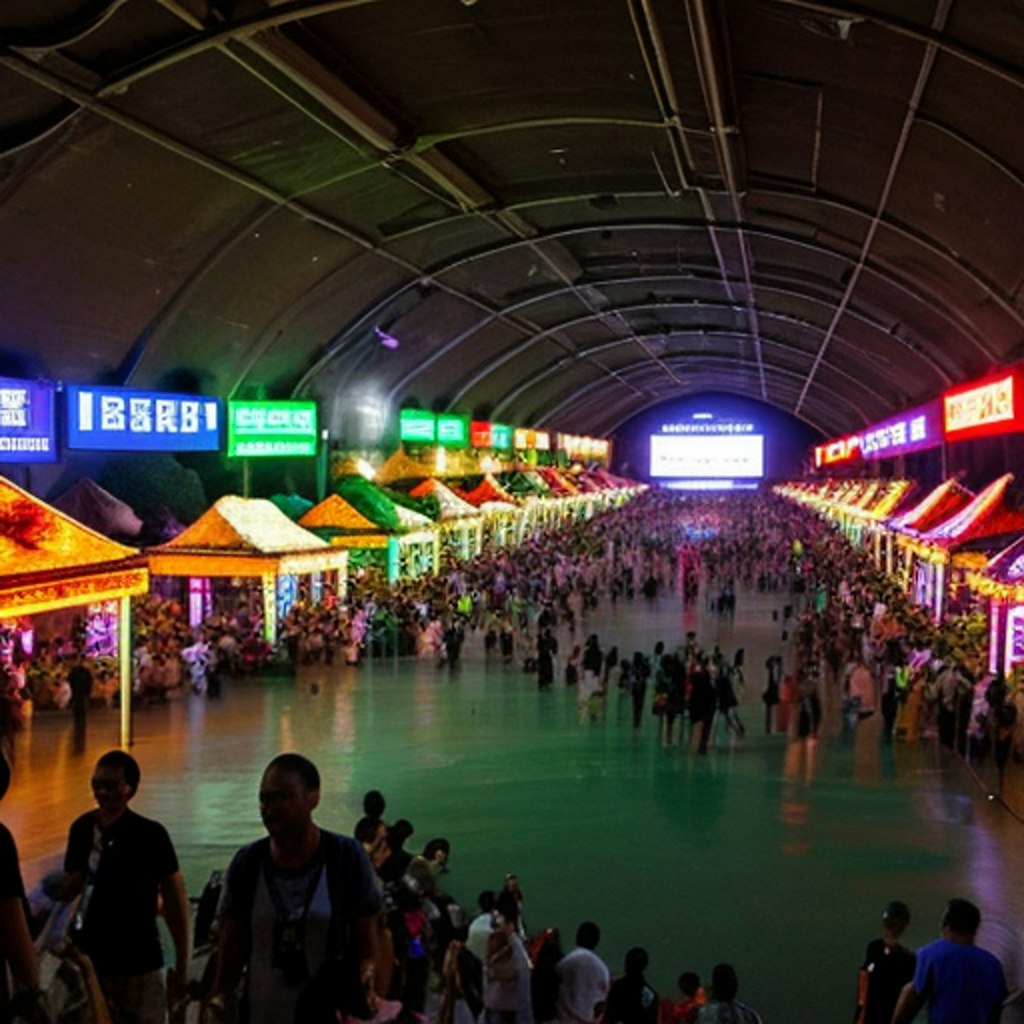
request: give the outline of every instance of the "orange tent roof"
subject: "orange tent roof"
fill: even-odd
[[[52,609],[123,597],[145,592],[149,584],[149,575],[137,550],[112,541],[84,526],[0,476],[0,615],[28,615]]]
[[[88,528],[0,476],[0,576],[53,571],[119,560],[138,554],[137,549],[117,543]]]
[[[299,524],[306,528],[333,529],[377,533],[384,532],[383,528],[366,517],[337,494],[331,494],[303,515],[299,520]]]

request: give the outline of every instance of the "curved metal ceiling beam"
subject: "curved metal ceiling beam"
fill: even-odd
[[[127,0],[93,0],[77,10],[41,28],[29,28],[17,26],[8,27],[0,31],[0,46],[37,54],[41,54],[77,43],[103,25]]]
[[[907,104],[907,109],[874,212],[862,243],[859,255],[810,370],[796,405],[797,412],[805,400],[836,329],[853,295],[880,227],[907,148],[919,105],[933,68],[937,53],[934,41],[926,45],[920,68]],[[945,28],[953,0],[938,0],[931,27],[937,34]]]
[[[320,0],[320,2],[300,2],[282,3],[240,19],[230,25],[207,30],[199,36],[141,60],[114,79],[109,80],[106,87],[116,91],[152,74],[237,38],[356,7],[383,0]],[[844,7],[805,0],[775,0],[780,4],[810,10],[837,18],[869,20],[883,28],[923,44],[933,44],[942,52],[1017,86],[1024,85],[1020,69],[1009,65],[950,41],[936,38],[906,21],[873,10],[852,5]]]
[[[803,9],[841,20],[869,21],[881,27],[912,40],[924,46],[933,44],[945,55],[949,55],[1019,87],[1024,87],[1024,79],[1018,66],[1009,65],[964,46],[941,39],[911,23],[870,8],[850,4],[842,6],[808,0],[774,0],[780,5]]]
[[[885,229],[919,247],[966,278],[980,290],[988,294],[1004,313],[1024,328],[1024,313],[1015,306],[1014,302],[972,266],[966,264],[928,236],[920,234],[897,222],[884,221]],[[537,237],[536,242],[608,230],[662,230],[669,232],[682,230],[703,231],[705,224],[701,221],[650,222],[627,220],[623,221],[608,221],[554,230]],[[843,213],[867,219],[872,215],[867,211],[837,198],[820,194],[810,198],[804,191],[774,187],[757,189],[758,194],[825,206]],[[746,225],[745,230],[752,235],[789,243],[851,263],[855,263],[855,256],[847,252],[763,226]],[[438,275],[487,257],[517,248],[522,242],[513,241],[460,257],[430,272]],[[532,207],[586,201],[594,197],[592,193],[580,195],[550,198],[542,201],[516,204],[507,208],[516,212],[527,211]],[[891,281],[903,276],[898,266],[869,263],[870,270]],[[436,230],[450,223],[439,221],[390,237],[389,242]],[[984,345],[983,337],[969,338],[991,359],[996,358]],[[900,291],[914,295],[920,300],[922,295],[896,279]],[[950,315],[942,314],[949,323],[956,322]],[[969,335],[965,325],[960,330]]]
[[[391,396],[409,385],[410,381],[421,374],[425,370],[446,358],[476,332],[483,329],[490,321],[485,318],[449,340],[418,366],[414,373],[407,374],[395,383],[391,389]],[[552,328],[530,336],[512,350],[502,355],[499,360],[503,362],[515,355],[519,355],[533,344],[547,337]],[[484,255],[461,258],[442,269],[435,269],[431,273],[435,279],[448,272],[455,266],[462,267],[493,254],[497,250],[491,249]],[[560,294],[562,290],[554,289],[533,295],[522,303],[515,306],[504,307],[504,310],[525,308],[532,304],[542,303],[555,294]],[[339,354],[339,347],[332,347],[319,362],[319,367],[311,367],[302,380],[306,383],[325,365]],[[796,238],[791,243],[815,252],[823,252],[834,258],[838,255],[827,247]],[[926,351],[918,353],[947,383],[953,383],[949,374],[930,357]],[[556,236],[544,236],[540,242],[601,229],[590,227],[559,232]],[[881,329],[861,314],[847,308],[847,314],[879,330],[887,338],[893,337],[889,331]],[[759,230],[751,234],[789,243],[791,239],[782,233]],[[519,248],[522,243],[510,243],[499,248],[502,253]],[[917,301],[921,301],[921,296],[897,284],[900,288]],[[605,286],[608,282],[601,280],[584,282],[598,288]],[[808,294],[802,294],[807,301],[824,302],[819,297]],[[648,280],[647,276],[643,275],[626,280],[634,282]],[[979,345],[983,355],[991,359],[993,354]],[[568,325],[590,319],[586,316],[579,321],[567,321]],[[958,326],[949,317],[941,314],[953,326]],[[666,230],[680,230],[677,225],[664,228]],[[814,329],[824,331],[821,327],[814,325]],[[769,285],[766,290],[774,290]]]
[[[449,403],[449,408],[454,408],[467,403],[466,395],[494,374],[501,371],[502,366],[523,354],[524,346],[512,353],[504,352],[498,357],[488,361],[487,367],[459,384]],[[711,337],[741,337],[744,332],[723,327],[710,326],[699,328],[680,325],[663,331],[637,332],[648,338],[685,337],[689,335]],[[767,333],[763,335],[766,344],[796,353],[805,358],[810,358],[810,352],[791,343],[785,337]],[[629,339],[614,339],[610,341],[578,349],[579,356],[628,343]],[[840,374],[858,387],[871,388],[868,384],[834,364],[829,364],[828,368],[833,372]],[[763,314],[767,319],[790,323],[792,318],[780,315]],[[389,393],[391,400],[395,400],[399,387]],[[900,390],[887,375],[887,383],[896,390]],[[586,317],[572,323],[581,324],[587,322]],[[668,354],[662,354],[663,361],[673,357]],[[573,357],[569,357],[562,365],[572,362]],[[814,328],[819,334],[823,328]],[[648,308],[667,308],[661,306]]]
[[[653,396],[646,404],[642,403],[631,407],[629,413],[619,418],[618,422],[610,424],[604,429],[610,433],[628,419],[648,409],[686,393],[697,393],[704,390],[722,390],[749,399],[751,398],[748,388],[718,384],[713,388],[700,387],[678,395],[667,395]],[[574,390],[572,394],[554,405],[547,411],[538,425],[545,426],[554,418],[585,399],[594,392],[602,389],[608,385],[602,381],[595,381]],[[826,436],[834,432],[834,427],[828,427],[802,411],[799,415],[783,410]],[[838,393],[832,393],[835,403],[841,405],[847,404],[846,397]],[[728,381],[728,373],[716,374],[715,380]],[[779,386],[788,390],[786,378],[781,378]],[[793,394],[797,394],[798,386],[794,381],[791,389]],[[798,374],[794,377],[802,379],[803,374]],[[595,401],[600,402],[600,394]]]
[[[382,2],[382,0],[323,0],[309,3],[297,2],[277,4],[224,26],[204,30],[196,37],[186,39],[180,43],[147,56],[107,79],[97,99],[122,92],[136,82],[209,50],[218,48],[231,41],[303,20],[372,3]]]
[[[564,373],[572,361],[560,360],[524,378],[496,404],[493,415],[499,418],[505,409],[526,391],[545,381]],[[665,361],[685,366],[690,360],[704,364],[715,364],[723,361],[739,370],[747,368],[741,362],[722,355],[711,353],[675,353],[666,357]],[[832,368],[842,378],[866,393],[877,397],[877,389],[872,389],[870,384],[852,377],[844,371]],[[802,379],[803,373],[770,363],[765,368],[775,375],[785,378]],[[843,394],[843,401],[858,412],[863,426],[871,422],[871,417],[849,395]],[[737,332],[724,331],[678,332],[680,337],[688,335],[718,337],[735,337]],[[584,351],[604,350],[629,343],[626,341],[604,343]],[[620,370],[623,376],[631,375],[645,363],[635,362]],[[694,374],[684,368],[684,383],[690,383],[685,378],[692,378]],[[831,389],[825,388],[827,394],[839,394]],[[773,405],[770,399],[761,399]],[[545,413],[545,423],[550,413]]]
[[[430,279],[424,269],[385,249],[339,221],[302,204],[229,165],[205,155],[172,137],[94,98],[89,92],[16,54],[0,54],[0,64],[59,95],[64,96],[131,133],[152,143],[272,203],[276,208],[286,210],[351,242],[357,247],[382,259],[406,272],[412,281]],[[460,291],[440,281],[431,281],[442,291],[491,317],[526,332],[538,329],[534,324],[515,323],[500,310],[472,295]]]
[[[930,350],[912,347],[893,333],[891,327],[880,323],[861,312],[847,310],[847,316],[879,334],[885,341],[894,341],[918,356],[948,385],[955,383],[954,378],[936,361]],[[679,308],[692,309],[695,303],[700,308],[721,309],[735,309],[735,304],[719,300],[680,299],[658,299],[653,302],[632,303],[618,307],[627,310],[634,308],[658,310]],[[788,296],[804,302],[828,306],[827,299],[799,287],[806,279],[781,277],[789,286],[784,288],[775,282],[778,275],[771,275],[771,283],[759,285],[762,293]],[[627,278],[602,279],[598,282],[588,282],[592,287],[603,288],[667,281],[678,282],[678,276],[651,274]],[[819,332],[824,331],[824,326],[789,314],[766,309],[761,315],[791,323],[797,326]],[[541,303],[562,293],[559,288],[550,292],[524,300],[508,309],[526,308],[536,303]],[[519,354],[533,342],[526,340],[514,353]]]

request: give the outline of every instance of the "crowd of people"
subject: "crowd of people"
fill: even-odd
[[[296,663],[343,660],[351,666],[376,653],[426,657],[455,672],[467,637],[479,638],[486,658],[523,666],[543,691],[555,686],[559,637],[564,645],[564,683],[575,688],[582,721],[601,719],[611,689],[628,694],[634,729],[653,710],[661,743],[708,753],[719,730],[741,740],[747,729],[738,712],[746,680],[744,648],[704,650],[693,631],[643,652],[623,636],[604,646],[590,626],[596,609],[682,590],[684,605],[694,602],[693,579],[707,590],[710,612],[728,619],[744,591],[780,593],[779,646],[765,664],[765,729],[813,737],[820,725],[823,687],[843,695],[846,727],[859,730],[872,717],[893,740],[929,739],[958,752],[995,758],[1001,767],[1022,754],[1020,693],[989,672],[968,618],[936,623],[862,553],[806,511],[774,499],[696,500],[653,492],[591,521],[537,533],[515,552],[491,551],[432,576],[389,587],[372,575],[355,578],[344,600],[328,591],[315,603],[302,596],[283,621],[280,658]],[[737,1001],[739,982],[732,964],[715,965],[705,986],[696,970],[682,971],[676,995],[660,1000],[646,979],[647,951],[634,945],[616,979],[599,957],[600,928],[583,921],[567,954],[551,930],[527,930],[523,892],[514,876],[479,897],[479,914],[469,916],[444,887],[449,840],[434,838],[416,855],[404,848],[414,831],[409,821],[386,822],[384,801],[372,793],[350,841],[317,828],[312,817],[320,796],[319,774],[307,758],[286,753],[268,765],[258,795],[267,838],[239,852],[228,871],[219,908],[215,967],[202,994],[209,1019],[233,1020],[240,991],[252,1024],[389,1013],[414,1022],[427,1015],[442,1024],[481,1019],[487,1024],[757,1022],[757,1013]],[[141,779],[137,763],[113,751],[98,763],[91,780],[98,808],[73,824],[57,900],[78,900],[71,923],[80,948],[88,953],[116,1022],[161,1020],[164,1006],[183,997],[190,944],[176,857],[166,832],[127,809]],[[136,606],[135,676],[140,693],[158,700],[170,681],[199,693],[212,692],[211,679],[252,668],[245,650],[263,636],[260,614],[242,602],[231,612],[218,609],[193,632],[176,603],[150,596]],[[973,906],[954,900],[947,909],[949,946],[922,956],[877,1011],[878,955],[894,967],[903,910],[895,903],[886,912],[882,951],[869,946],[858,1004],[861,1022],[910,1020],[923,1003],[962,998],[959,980],[946,990],[934,979],[979,974],[972,1006],[989,1005],[999,990],[1002,972],[971,952],[979,922]],[[21,986],[31,993],[38,981],[9,900],[21,891],[11,867],[14,846],[1,843],[4,955]],[[95,675],[74,645],[59,655],[67,664],[67,687],[93,700]],[[159,904],[174,942],[175,964],[164,983],[154,924]],[[7,678],[3,725],[9,755],[18,727],[16,673]],[[130,970],[108,956],[131,945]]]
[[[70,826],[63,868],[44,882],[46,921],[35,927],[27,914],[13,837],[0,825],[0,978],[13,978],[13,992],[0,985],[2,1019],[35,1023],[57,1018],[42,985],[33,932],[43,927],[45,944],[60,949],[70,965],[58,991],[86,1020],[127,1024],[165,1024],[169,1011],[180,1016],[193,1001],[206,1024],[320,1024],[347,1019],[447,1024],[762,1024],[760,1014],[739,999],[740,979],[732,963],[714,964],[705,984],[696,970],[682,971],[675,995],[660,998],[646,976],[650,956],[643,946],[631,946],[615,974],[600,955],[601,927],[588,919],[577,926],[572,947],[565,951],[557,929],[527,927],[527,900],[517,876],[508,874],[495,889],[481,892],[473,915],[451,895],[446,878],[452,847],[447,837],[432,837],[417,854],[406,848],[416,829],[406,818],[387,823],[385,797],[378,791],[367,792],[353,838],[319,827],[314,819],[323,787],[317,766],[298,752],[279,754],[264,768],[257,798],[266,835],[238,849],[224,876],[213,877],[191,922],[184,880],[171,837],[163,826],[130,810],[143,776],[138,762],[123,750],[111,750],[98,759],[90,781],[96,808],[81,815]],[[901,941],[911,916],[907,905],[894,900],[883,913],[882,936],[868,945],[855,988],[855,1024],[907,1024],[927,1005],[930,1020],[966,1024],[993,1024],[1009,994],[1001,963],[974,943],[982,920],[976,905],[956,897],[945,906],[941,938],[912,953]],[[157,918],[164,919],[174,952],[166,969]],[[6,760],[0,795],[11,778]]]

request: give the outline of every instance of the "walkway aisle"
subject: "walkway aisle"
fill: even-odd
[[[856,968],[888,899],[905,898],[915,915],[907,939],[920,945],[934,937],[943,903],[951,894],[973,898],[983,909],[982,943],[1002,955],[1012,983],[1022,979],[1024,830],[979,790],[963,770],[927,748],[882,747],[871,720],[853,738],[840,735],[835,694],[819,742],[763,735],[763,667],[780,634],[770,615],[777,599],[740,592],[735,624],[710,621],[702,608],[690,612],[703,644],[746,648],[747,689],[741,700],[748,738],[734,746],[719,732],[717,748],[704,758],[659,746],[655,718],[647,713],[637,736],[630,727],[626,699],[611,691],[605,722],[579,726],[574,698],[560,682],[570,638],[561,634],[556,688],[544,694],[516,667],[485,666],[480,635],[467,639],[465,665],[455,674],[413,661],[301,670],[298,678],[233,683],[220,701],[189,699],[138,713],[135,751],[144,772],[136,809],[162,820],[174,836],[193,895],[239,844],[260,834],[255,795],[262,766],[278,750],[297,749],[316,759],[326,779],[320,823],[351,831],[365,790],[379,787],[387,796],[389,818],[408,817],[417,828],[411,848],[444,834],[453,842],[449,889],[467,905],[511,870],[522,878],[529,927],[558,926],[569,941],[579,920],[592,916],[605,931],[601,951],[616,972],[629,945],[645,944],[651,952],[651,980],[668,996],[680,971],[692,968],[707,977],[714,963],[729,959],[738,967],[742,996],[762,1011],[768,1024],[842,1024],[851,1017]],[[73,752],[70,718],[39,715],[21,741],[14,787],[1,810],[18,840],[28,882],[58,861],[69,822],[91,803],[88,783],[92,762],[117,736],[114,713],[91,716],[87,749]],[[676,600],[603,607],[588,626],[626,655],[678,640],[690,625]]]

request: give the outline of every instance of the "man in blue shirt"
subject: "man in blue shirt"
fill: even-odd
[[[942,921],[942,938],[918,950],[914,979],[903,989],[893,1017],[893,1024],[909,1024],[923,1006],[927,1006],[928,1024],[998,1024],[1007,990],[1002,966],[995,956],[975,945],[975,937],[981,921],[980,910],[965,899],[951,899],[947,906]]]

